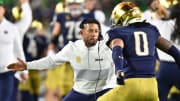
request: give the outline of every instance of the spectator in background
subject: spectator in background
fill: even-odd
[[[25,53],[26,59],[26,61],[29,61],[36,60],[45,56],[46,56],[47,48],[48,45],[47,38],[44,33],[44,31],[42,23],[38,21],[34,20],[32,23],[32,24],[27,33],[25,34],[23,42],[23,48]],[[29,70],[29,78],[26,83],[22,83],[19,85],[19,89],[21,93],[20,101],[38,101],[39,96],[40,92],[40,82],[41,80],[40,71],[34,70]]]
[[[16,26],[7,20],[6,19],[4,16],[5,12],[4,1],[2,0],[0,0],[0,27],[1,25],[0,32],[0,42],[1,46],[0,51],[1,56],[0,59],[0,101],[12,101],[12,99],[14,92],[14,72],[10,70],[5,69],[7,64],[18,61],[17,60],[17,58],[20,58],[24,60],[25,62],[25,59],[22,46],[21,37],[21,33],[19,33],[19,31]],[[20,76],[24,79],[26,79],[28,78],[27,75],[22,75]]]
[[[20,1],[16,4],[20,3],[20,5],[14,6],[11,11],[12,15],[12,16],[9,17],[13,17],[13,21],[15,25],[18,29],[20,33],[20,39],[22,43],[23,39],[23,38],[25,34],[29,28],[31,24],[32,20],[32,12],[29,2],[29,0],[18,0]],[[15,75],[16,78],[14,78],[14,83],[15,81],[14,86],[15,86],[14,89],[14,93],[12,99],[14,101],[18,100],[18,87],[19,81],[16,79],[19,79],[21,81],[21,77],[20,75],[22,74],[28,76],[28,75],[27,71],[22,71],[24,72],[17,72]],[[24,82],[20,82],[20,83],[24,83]]]

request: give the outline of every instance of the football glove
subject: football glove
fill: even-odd
[[[125,85],[124,78],[124,72],[122,70],[118,70],[120,71],[117,71],[117,84],[120,85]]]

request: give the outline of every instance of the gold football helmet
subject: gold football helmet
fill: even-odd
[[[43,25],[40,21],[34,20],[33,19],[31,26],[32,28],[36,28],[37,31],[41,31],[43,29]]]
[[[111,16],[112,24],[113,25],[117,25],[122,26],[126,25],[132,21],[135,20],[141,19],[142,14],[139,8],[140,7],[137,7],[134,3],[130,2],[122,2],[118,4],[117,4],[112,12]]]
[[[12,8],[12,14],[16,21],[21,19],[24,15],[20,7],[18,6],[16,6]]]
[[[65,4],[65,2],[59,2],[58,4],[57,2],[55,9],[55,13],[57,13],[68,12],[68,10]]]

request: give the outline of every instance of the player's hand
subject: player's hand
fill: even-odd
[[[22,82],[25,83],[29,78],[29,74],[27,73],[22,72],[20,76],[21,76]]]
[[[120,71],[117,71],[117,84],[120,85],[125,85],[124,78],[124,73],[121,69]]]
[[[8,70],[9,69],[20,71],[26,70],[26,63],[22,60],[18,58],[17,57],[18,61],[17,63],[13,63],[7,66]]]

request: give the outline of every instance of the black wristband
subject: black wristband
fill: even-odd
[[[171,46],[171,47],[168,51],[167,53],[172,56],[175,60],[176,62],[179,66],[180,68],[180,52],[175,46]]]

